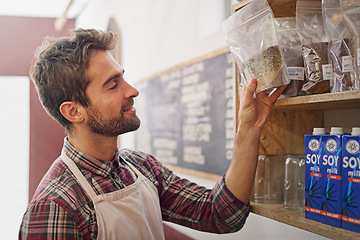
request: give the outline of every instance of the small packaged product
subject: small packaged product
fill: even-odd
[[[340,92],[355,89],[355,80],[353,68],[352,63],[352,54],[350,44],[350,32],[345,22],[340,6],[340,0],[322,0],[322,9],[325,31],[329,38],[329,49],[328,51],[332,66],[334,72],[333,77],[330,81],[331,92]]]
[[[340,0],[340,7],[343,14],[344,20],[347,27],[350,33],[350,37],[348,45],[352,58],[352,66],[354,70],[353,72],[355,77],[354,84],[351,85],[351,89],[356,90],[360,89],[360,0]]]
[[[333,72],[331,64],[328,59],[328,39],[324,31],[324,27],[322,17],[322,10],[321,1],[310,1],[298,0],[296,7],[296,20],[298,32],[302,45],[302,52],[304,60],[306,81],[303,86],[302,90],[309,94],[313,94],[326,93],[330,92],[330,79],[332,78]]]
[[[278,87],[290,83],[287,74],[287,68],[283,58],[275,32],[274,20],[274,16],[272,11],[266,0],[254,0],[247,3],[231,16],[223,22],[223,28],[225,36],[225,40],[228,45],[237,65],[239,72],[243,74],[244,81],[249,81],[252,77],[256,79],[258,83],[256,91],[257,92]]]
[[[281,97],[290,97],[300,95],[304,95],[300,93],[303,85],[305,76],[304,73],[304,63],[302,55],[302,48],[300,38],[297,32],[296,21],[296,17],[282,17],[275,19],[275,29],[280,48],[283,54],[284,60],[287,66],[288,73],[288,77],[290,82],[282,93]]]

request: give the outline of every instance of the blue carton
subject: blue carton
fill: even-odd
[[[322,151],[321,146],[321,140],[325,133],[325,129],[321,128],[314,128],[314,131],[312,135],[305,135],[305,191],[305,217],[312,220],[321,221],[321,209],[322,203],[321,192],[322,188],[321,173],[320,169],[321,165],[320,160],[320,156]]]
[[[343,159],[342,180],[342,193],[343,197],[342,200],[342,228],[348,230],[360,232],[360,149],[360,128],[353,128],[352,135],[345,135],[342,140],[343,152],[342,161]]]
[[[322,188],[321,192],[322,202],[321,221],[322,223],[337,227],[341,227],[342,221],[342,151],[342,140],[343,128],[332,127],[329,135],[322,136],[321,143],[321,148],[322,150],[320,162],[322,162],[321,170]]]

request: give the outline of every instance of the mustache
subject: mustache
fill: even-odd
[[[125,104],[123,104],[121,110],[122,108],[122,112],[126,111],[132,108],[134,104],[134,99],[130,99],[129,102],[128,102]]]

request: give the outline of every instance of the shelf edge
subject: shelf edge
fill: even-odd
[[[327,237],[333,239],[349,240],[356,239],[360,239],[360,233],[355,232],[346,230],[321,223],[313,220],[307,219],[303,216],[299,215],[296,211],[285,210],[281,204],[262,204],[251,202],[251,211],[255,214],[257,214],[282,223],[304,230]]]
[[[333,109],[341,107],[346,108],[353,108],[360,107],[360,90],[356,90],[352,91],[343,92],[335,93],[328,93],[312,95],[292,97],[286,98],[278,99],[273,108],[285,109],[286,108],[290,109],[293,108],[324,109],[329,109]]]

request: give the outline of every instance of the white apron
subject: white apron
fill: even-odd
[[[165,239],[162,220],[158,193],[156,187],[134,167],[130,163],[126,163],[137,176],[137,178],[133,184],[117,191],[105,194],[97,195],[80,171],[74,162],[62,151],[61,158],[68,166],[92,200],[94,204],[96,214],[98,229],[98,235],[97,239],[107,240],[114,239],[112,240],[127,239],[131,240],[150,239]]]

